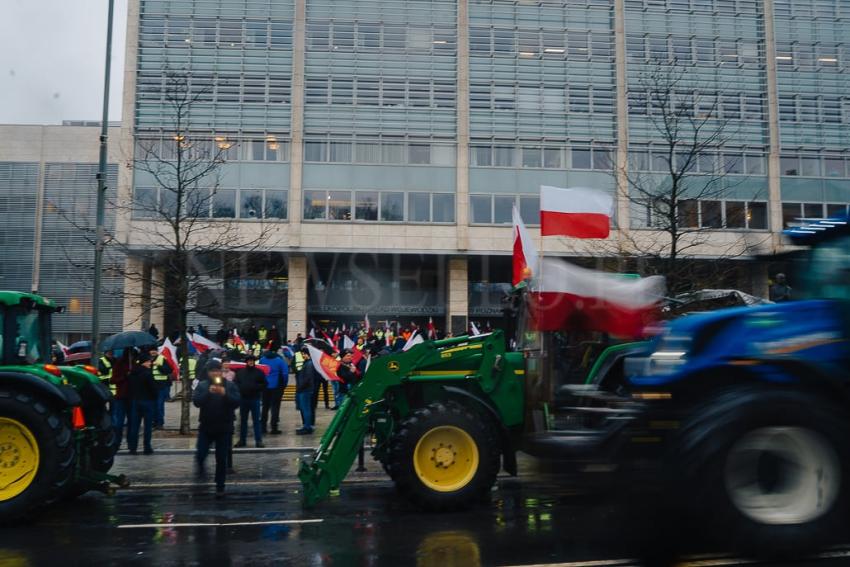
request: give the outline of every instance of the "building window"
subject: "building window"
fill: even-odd
[[[355,220],[376,221],[378,218],[378,192],[372,191],[357,191],[355,194]]]
[[[276,219],[283,220],[287,218],[287,207],[288,191],[269,190],[265,190],[264,214],[264,218],[269,219]]]
[[[434,193],[432,196],[432,218],[433,222],[448,223],[455,223],[455,195],[447,193]]]
[[[303,196],[304,203],[303,216],[304,220],[322,220],[326,219],[326,207],[327,195],[325,191],[304,191]]]
[[[213,218],[236,218],[236,190],[220,189],[214,193],[212,200],[212,214]]]
[[[239,217],[243,219],[253,219],[262,218],[263,210],[263,194],[262,190],[254,190],[242,189],[240,192],[240,210]]]
[[[408,222],[429,222],[431,218],[430,203],[430,194],[413,192],[408,194]]]
[[[491,195],[470,195],[470,221],[474,224],[490,224],[492,221],[492,212]]]
[[[404,194],[400,192],[385,192],[381,194],[381,221],[404,221]]]
[[[346,221],[351,220],[351,193],[347,191],[329,191],[327,196],[328,206],[328,220],[342,220]]]

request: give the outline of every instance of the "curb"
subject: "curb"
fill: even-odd
[[[311,453],[315,451],[315,447],[267,447],[263,448],[233,448],[233,454],[248,454],[255,453],[259,454],[266,453]],[[155,449],[155,447],[153,456],[160,455],[194,455],[197,451],[193,448],[182,449],[168,448]],[[121,449],[115,455],[128,456],[132,456],[127,449]]]

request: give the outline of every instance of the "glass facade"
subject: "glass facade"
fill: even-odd
[[[775,0],[768,13],[762,0],[624,0],[620,14],[613,0],[413,0],[405,3],[382,0],[197,1],[139,0],[139,29],[134,121],[136,138],[168,155],[174,124],[169,123],[169,75],[183,72],[193,104],[186,121],[196,156],[227,145],[225,170],[229,176],[211,203],[210,217],[273,221],[507,224],[515,203],[529,224],[536,224],[539,185],[584,186],[615,192],[616,148],[627,148],[627,170],[664,181],[666,145],[658,137],[656,110],[644,78],[660,65],[683,70],[671,97],[697,121],[708,116],[725,124],[723,137],[702,150],[690,173],[719,180],[713,196],[682,204],[684,217],[693,226],[740,230],[780,230],[769,219],[771,132],[779,132],[778,161],[784,226],[799,207],[801,216],[843,210],[850,201],[850,80],[850,0]],[[149,177],[136,172],[135,194],[138,199],[164,201]],[[653,219],[639,206],[630,206],[631,228],[651,227]],[[300,163],[301,193],[290,191],[290,161],[295,154]],[[458,179],[465,180],[468,203],[460,217],[456,202]],[[623,49],[624,85],[618,85],[617,33]],[[300,152],[292,153],[293,128],[299,128]],[[468,148],[457,148],[459,132],[468,130]],[[776,85],[776,108],[769,108],[770,85]],[[296,79],[295,57],[303,70],[303,81]]]

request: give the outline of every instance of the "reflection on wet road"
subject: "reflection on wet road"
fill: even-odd
[[[489,503],[462,514],[425,514],[399,500],[390,482],[373,481],[348,484],[341,495],[311,510],[301,509],[297,484],[255,484],[248,482],[232,486],[225,501],[216,501],[207,487],[168,489],[129,489],[112,498],[90,495],[47,511],[38,523],[4,528],[0,545],[0,565],[90,565],[128,563],[158,565],[231,565],[269,564],[307,566],[360,566],[473,567],[487,565],[561,565],[590,567],[636,565],[646,531],[624,507],[599,493],[579,492],[558,482],[526,478],[522,480],[502,478]],[[690,560],[689,565],[712,567],[742,563],[722,556],[710,555]],[[818,560],[824,563],[845,564],[850,554],[836,549]]]

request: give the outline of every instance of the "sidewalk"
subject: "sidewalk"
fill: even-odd
[[[254,449],[253,427],[249,418],[248,425],[248,447],[237,452],[254,452],[309,451],[315,447],[336,412],[326,409],[321,396],[316,413],[316,430],[312,435],[296,435],[295,430],[301,426],[301,417],[292,401],[282,401],[280,415],[280,425],[281,435],[264,435],[263,439],[266,449]],[[192,431],[192,435],[180,435],[179,430],[182,401],[176,400],[165,404],[165,429],[154,431],[152,444],[155,451],[166,453],[181,453],[187,451],[194,451],[197,433],[199,409],[190,405],[190,422]],[[239,429],[239,413],[237,409],[236,414],[234,442],[238,441]],[[126,440],[122,445],[119,454],[126,453]]]

